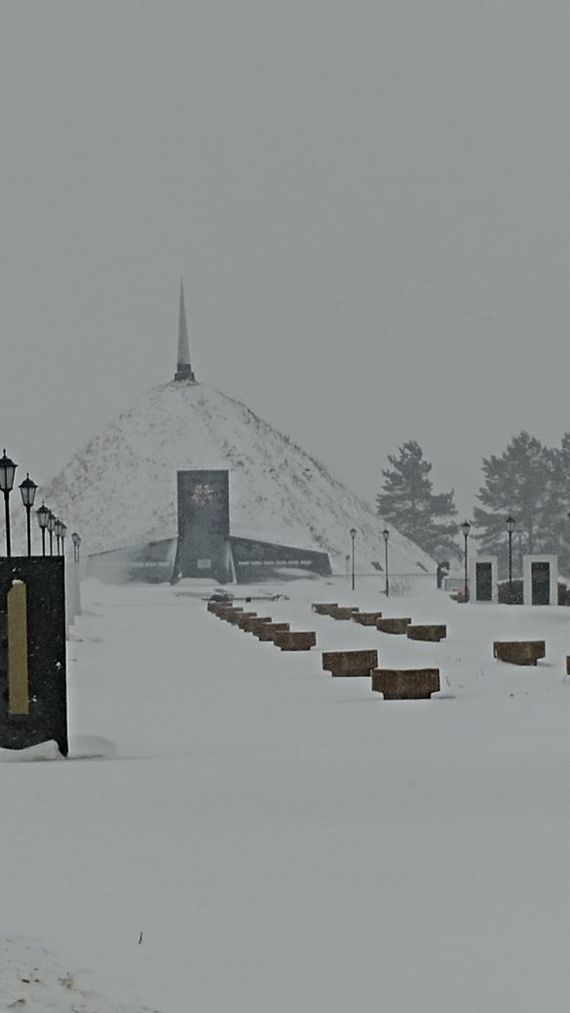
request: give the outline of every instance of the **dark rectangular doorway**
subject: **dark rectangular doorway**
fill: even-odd
[[[545,561],[540,561],[531,563],[531,585],[532,595],[531,599],[533,605],[546,605],[550,604],[550,564]]]
[[[492,563],[488,562],[476,562],[476,593],[475,595],[476,601],[492,602]]]

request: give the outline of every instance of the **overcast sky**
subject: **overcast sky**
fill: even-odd
[[[554,444],[569,426],[570,214],[570,6],[563,0],[385,0],[96,0],[2,0],[0,7],[0,305],[1,311],[0,444],[39,480],[52,476],[81,444],[148,387],[171,378],[175,365],[179,277],[184,275],[193,361],[198,377],[242,401],[299,442],[359,493],[373,497],[386,456],[408,438],[417,438],[430,458],[439,489],[455,487],[461,513],[471,511],[482,456],[499,451],[521,427]]]

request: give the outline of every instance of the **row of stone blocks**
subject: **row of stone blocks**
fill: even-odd
[[[229,604],[209,601],[207,606],[208,611],[232,624],[236,625],[243,631],[252,633],[261,641],[272,642],[283,651],[304,651],[309,650],[316,645],[316,634],[312,631],[291,631],[288,623],[273,623],[270,616],[259,616],[254,612],[245,612],[242,608],[233,606]]]
[[[427,699],[440,688],[439,669],[414,669],[400,670],[378,669],[378,650],[340,652],[322,652],[322,668],[337,677],[347,677],[362,676],[371,677],[371,686],[373,691],[382,693],[385,699]],[[268,616],[260,616],[226,604],[210,602],[207,607],[210,612],[265,641],[272,641],[282,650],[308,650],[317,644],[315,632],[291,632],[287,623],[273,623]]]
[[[358,624],[366,626],[373,626],[381,632],[398,635],[407,635],[409,639],[432,642],[438,642],[447,637],[447,629],[445,625],[439,624],[412,624],[411,617],[400,617],[386,618],[380,611],[368,612],[360,612],[359,608],[340,606],[336,603],[313,603],[312,608],[315,613],[322,615],[327,615],[337,620],[351,620]]]

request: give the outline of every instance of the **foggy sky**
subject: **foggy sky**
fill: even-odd
[[[521,427],[554,444],[569,426],[570,208],[569,196],[570,12],[567,2],[518,0],[202,0],[4,1],[0,7],[0,321],[0,445],[40,482],[54,474],[80,445],[149,387],[171,378],[175,365],[179,278],[184,275],[193,365],[199,378],[240,399],[319,458],[358,492],[372,498],[387,454],[408,438],[418,439],[433,464],[438,489],[455,487],[460,511],[470,514],[482,456],[499,451]]]

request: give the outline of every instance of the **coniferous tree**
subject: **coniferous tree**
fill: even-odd
[[[548,551],[559,554],[559,567],[564,574],[570,575],[570,432],[562,436],[560,447],[549,450],[549,458],[551,466],[551,474],[549,486],[548,509],[545,520],[548,525],[546,546]]]
[[[511,516],[517,521],[513,537],[513,559],[516,571],[520,571],[522,554],[542,551],[557,552],[556,520],[559,509],[553,490],[562,477],[562,460],[556,460],[556,454],[527,432],[523,431],[513,438],[501,456],[493,455],[483,461],[484,484],[476,495],[482,506],[474,508],[474,519],[481,551],[497,554],[504,567],[508,552],[507,516]],[[563,453],[570,455],[570,439]]]
[[[430,473],[433,465],[424,458],[422,449],[416,441],[410,439],[400,447],[397,455],[388,455],[388,461],[392,467],[381,472],[384,480],[381,493],[377,496],[378,513],[401,533],[413,541],[434,558],[439,559],[459,555],[458,547],[454,539],[458,531],[458,525],[452,519],[456,514],[453,492],[434,494]]]

